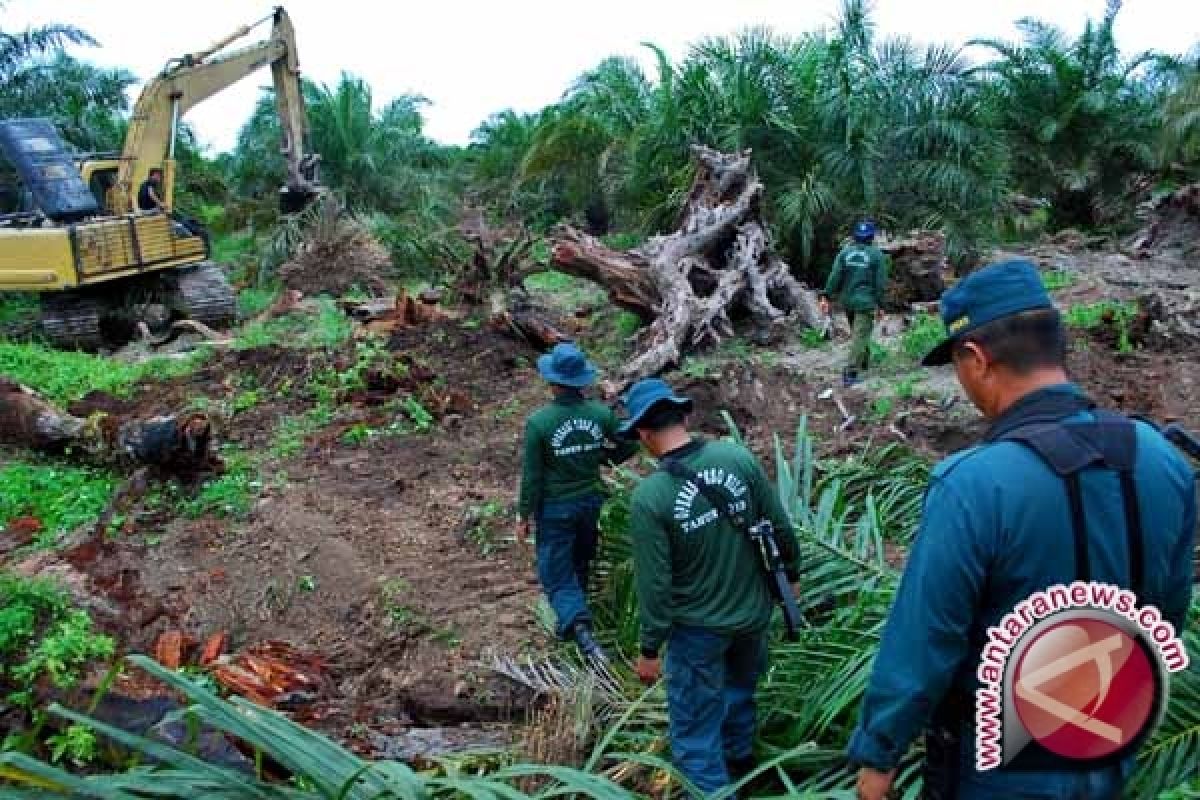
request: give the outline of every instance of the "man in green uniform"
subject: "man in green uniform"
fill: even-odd
[[[621,436],[636,436],[663,468],[673,461],[695,477],[685,480],[662,468],[642,480],[633,493],[630,517],[640,617],[640,657],[635,668],[643,682],[653,684],[660,675],[659,651],[666,645],[666,677],[672,759],[679,769],[703,794],[711,794],[752,770],[752,746],[756,724],[755,689],[767,662],[767,631],[774,605],[754,542],[730,522],[730,512],[753,522],[766,519],[774,526],[784,561],[794,567],[798,550],[789,519],[758,461],[744,446],[728,441],[707,441],[690,436],[685,423],[692,401],[676,395],[662,380],[647,379],[632,386],[624,401],[630,416],[620,427]],[[725,498],[725,512],[716,511],[704,492]]]
[[[881,315],[887,278],[885,256],[873,243],[876,228],[872,222],[864,220],[856,224],[853,231],[854,242],[842,248],[836,258],[820,301],[821,312],[828,315],[830,310],[829,298],[833,297],[846,313],[853,332],[853,336],[847,364],[843,371],[843,385],[849,387],[857,382],[860,369],[865,371],[869,365],[871,339],[874,318]]]
[[[533,413],[526,422],[523,450],[523,469],[518,508],[518,541],[526,541],[532,521],[536,521],[536,558],[539,581],[557,617],[557,632],[561,638],[573,638],[587,657],[601,660],[605,655],[591,632],[591,616],[585,598],[591,562],[596,554],[599,512],[605,500],[599,474],[601,464],[621,462],[636,450],[636,445],[613,443],[619,420],[608,406],[585,397],[582,390],[594,382],[597,370],[575,344],[562,343],[538,359],[539,373],[553,386],[554,401]]]
[[[1127,748],[1106,760],[1047,750],[1032,731],[1003,764],[979,767],[988,754],[975,729],[987,707],[987,681],[1013,683],[1018,657],[1013,655],[1006,679],[988,676],[981,664],[994,631],[1007,629],[1015,654],[1032,652],[1036,629],[1014,633],[1011,626],[1030,597],[1055,586],[1094,581],[1132,591],[1139,606],[1153,606],[1176,632],[1182,630],[1192,594],[1192,556],[1197,516],[1193,470],[1165,438],[1148,424],[1099,409],[1065,374],[1066,337],[1061,319],[1031,262],[1009,260],[972,273],[943,295],[939,308],[949,336],[925,357],[923,365],[952,364],[962,387],[990,424],[982,443],[942,460],[931,475],[921,521],[883,636],[848,755],[860,767],[859,798],[883,800],[912,741],[926,729],[925,797],[971,800],[1082,798],[1112,800],[1121,797],[1137,753]],[[1085,734],[1078,722],[1056,711],[1051,728],[1073,738]],[[1022,740],[1015,711],[1007,710],[1003,721],[1005,748]],[[1104,670],[1098,660],[1080,663],[1076,686]],[[1144,690],[1137,683],[1113,684],[1113,696],[1129,697]],[[1111,721],[1112,710],[1098,699],[1088,713]],[[1128,735],[1138,732],[1131,712]]]

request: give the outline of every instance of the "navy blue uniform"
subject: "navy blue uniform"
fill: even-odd
[[[1075,579],[1072,525],[1062,481],[1037,454],[1018,442],[998,441],[967,449],[940,462],[932,475],[921,524],[886,627],[849,753],[853,761],[882,770],[894,768],[950,690],[974,697],[977,668],[987,629],[1034,592]],[[1144,587],[1138,605],[1155,605],[1178,632],[1182,630],[1190,600],[1196,511],[1193,470],[1175,448],[1147,424],[1137,423],[1134,475],[1144,534]],[[977,772],[974,767],[974,718],[963,719],[960,797],[1068,797],[1079,790],[1117,793],[1133,767],[1132,758],[1108,770],[1019,772],[1002,769]],[[1091,580],[1129,587],[1132,582],[1119,480],[1114,471],[1092,467],[1080,473]],[[997,425],[1029,404],[1056,394],[1081,394],[1074,385],[1064,384],[1033,392],[997,419]],[[1064,418],[1073,422],[1091,419],[1093,412],[1081,411]]]

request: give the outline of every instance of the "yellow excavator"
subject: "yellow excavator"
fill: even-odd
[[[132,302],[148,303],[214,327],[226,326],[236,317],[235,295],[219,266],[211,261],[207,234],[199,224],[174,210],[175,148],[181,117],[192,107],[268,64],[271,68],[282,133],[281,150],[287,164],[287,183],[280,191],[280,208],[287,214],[301,209],[321,191],[318,156],[306,150],[307,127],[293,26],[285,10],[278,6],[270,16],[241,28],[206,49],[169,61],[164,70],[146,85],[135,105],[120,154],[105,158],[74,155],[47,119],[0,120],[0,151],[20,181],[19,208],[0,215],[0,291],[37,292],[41,295],[40,331],[57,346],[93,349],[103,344],[107,320],[127,312]],[[269,21],[272,30],[265,40],[231,51],[229,46]],[[138,195],[153,170],[162,174],[148,210],[140,207]]]

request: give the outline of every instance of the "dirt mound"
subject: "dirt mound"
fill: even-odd
[[[383,278],[393,267],[388,250],[359,220],[339,210],[334,202],[323,202],[315,213],[294,256],[279,269],[279,276],[286,286],[308,295],[327,293],[337,296],[345,294],[354,287],[381,295],[388,290]]]
[[[1155,200],[1143,207],[1142,212],[1147,218],[1147,226],[1132,240],[1131,249],[1137,257],[1147,257],[1167,253],[1175,254],[1186,262],[1194,262],[1200,255],[1200,183],[1186,186],[1170,194]]]

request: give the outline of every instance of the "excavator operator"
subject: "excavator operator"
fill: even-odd
[[[147,178],[140,186],[137,195],[137,202],[138,210],[144,211],[165,210],[165,205],[161,199],[162,183],[162,169],[152,167]]]

